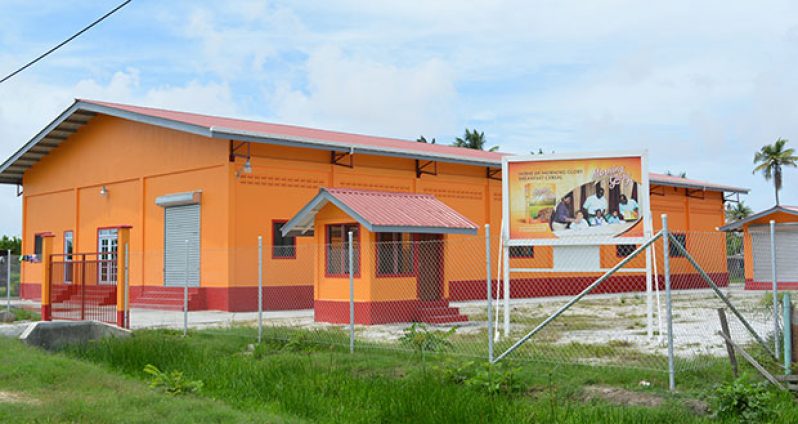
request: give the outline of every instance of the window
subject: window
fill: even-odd
[[[36,234],[34,238],[34,254],[40,261],[41,257],[43,248],[43,238],[41,234]]]
[[[616,245],[616,256],[620,258],[629,256],[630,255],[637,249],[637,246],[633,244],[618,244],[620,245]]]
[[[98,284],[116,284],[117,280],[117,265],[116,256],[118,240],[118,231],[115,227],[111,229],[98,229]]]
[[[272,221],[272,258],[284,258],[291,259],[296,258],[296,241],[294,236],[283,236],[281,230],[286,221]]]
[[[413,275],[414,271],[414,245],[412,241],[412,235],[408,233],[377,233],[377,276],[406,276]]]
[[[348,250],[348,233],[353,231],[353,258],[354,256],[353,270],[355,274],[360,274],[359,265],[360,256],[359,245],[359,228],[358,224],[335,224],[326,226],[326,267],[325,271],[327,276],[347,276],[349,271]]]
[[[509,254],[510,258],[534,258],[534,246],[509,246]]]
[[[684,257],[682,251],[674,244],[672,240],[669,244],[669,255],[672,257]],[[672,233],[673,238],[683,247],[685,248],[687,247],[686,234],[684,233]]]
[[[73,244],[73,231],[65,231],[64,234],[64,277],[64,283],[71,283],[73,280],[73,267],[71,263],[72,259],[73,259],[72,254],[74,253]]]

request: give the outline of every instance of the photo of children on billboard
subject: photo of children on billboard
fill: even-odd
[[[528,161],[516,157],[507,163],[507,185],[510,239],[518,240],[553,239],[577,241],[581,239],[597,240],[603,238],[628,237],[640,237],[642,233],[641,222],[645,210],[643,204],[647,199],[643,194],[643,158],[638,156],[603,157],[551,160],[535,157]]]

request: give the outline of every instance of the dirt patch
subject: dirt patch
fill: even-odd
[[[628,406],[659,407],[664,401],[662,398],[654,394],[627,390],[622,388],[607,386],[586,386],[584,389],[584,399],[588,401],[596,399],[600,399],[616,405]]]
[[[38,404],[39,401],[26,395],[18,393],[4,391],[0,391],[0,403],[9,403],[34,404]]]

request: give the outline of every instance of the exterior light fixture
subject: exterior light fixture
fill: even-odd
[[[247,159],[243,167],[243,173],[247,174],[251,174],[252,172],[252,168],[250,159]]]
[[[108,191],[105,185],[104,185],[102,186],[101,187],[100,192],[99,192],[102,197],[104,197],[108,195]]]

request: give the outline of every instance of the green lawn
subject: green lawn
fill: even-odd
[[[270,341],[249,352],[246,346],[254,341],[255,331],[249,327],[193,332],[186,338],[174,331],[140,331],[130,339],[102,341],[57,354],[49,354],[0,338],[0,390],[27,396],[34,403],[4,403],[0,399],[0,422],[349,422],[358,423],[391,422],[433,423],[442,422],[539,422],[594,423],[598,422],[661,423],[715,422],[708,415],[695,413],[695,404],[718,382],[730,378],[726,365],[720,360],[679,375],[680,393],[674,396],[667,392],[667,374],[618,368],[554,365],[528,362],[505,365],[505,371],[491,369],[479,384],[459,383],[451,376],[468,358],[428,355],[424,358],[403,352],[363,349],[351,356],[343,347],[316,346],[303,337],[289,336],[287,341]],[[150,363],[167,372],[182,371],[186,379],[203,381],[199,394],[172,396],[147,387],[148,375],[141,370]],[[776,405],[780,422],[797,422],[798,414],[790,400],[781,396]],[[507,372],[514,367],[512,393],[490,393],[486,388]],[[622,395],[609,399],[587,395],[588,389],[598,387],[623,389]],[[627,405],[627,398],[658,399],[657,406]],[[641,379],[652,382],[648,388],[640,385]]]

